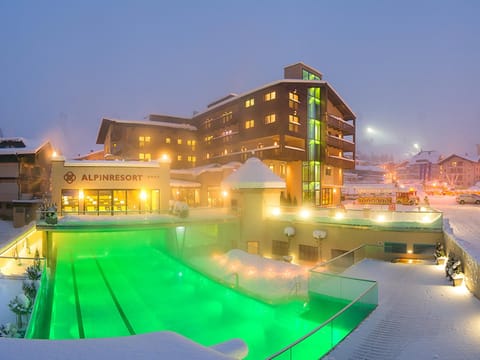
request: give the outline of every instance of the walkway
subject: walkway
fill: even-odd
[[[325,360],[395,359],[400,360],[425,359],[480,359],[480,300],[474,297],[464,286],[454,288],[446,278],[442,267],[434,265],[387,263],[373,260],[366,260],[349,269],[346,274],[350,276],[377,280],[379,285],[379,306],[356,330],[325,358]],[[457,240],[476,258],[480,260],[480,206],[464,205],[457,205],[453,197],[430,198],[432,206],[441,210],[448,221]]]

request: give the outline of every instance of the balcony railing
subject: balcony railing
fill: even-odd
[[[325,163],[332,166],[345,169],[354,169],[355,167],[355,161],[352,159],[347,158],[343,157],[327,155]]]
[[[345,135],[354,135],[355,133],[355,129],[354,125],[344,120],[339,117],[329,114],[327,114],[327,125],[342,132]]]
[[[353,142],[337,137],[328,134],[327,139],[327,145],[334,147],[343,151],[344,152],[351,152],[355,151],[355,145]]]

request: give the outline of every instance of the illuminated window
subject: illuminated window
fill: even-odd
[[[297,93],[295,92],[289,92],[289,108],[293,109],[294,110],[298,110],[299,98]]]
[[[170,137],[166,137],[165,139],[165,143],[168,144],[172,143],[171,142],[171,138]]]
[[[196,161],[196,156],[188,156],[187,160],[189,161],[187,162],[191,162],[195,163]]]
[[[181,145],[183,141],[181,140],[183,139],[179,138],[177,140],[177,144],[180,145]]]
[[[206,159],[210,159],[210,153],[206,153]]]
[[[139,142],[139,148],[142,148],[149,145],[151,140],[150,136],[139,136],[138,140]]]
[[[254,120],[253,119],[245,121],[245,129],[253,128],[254,126]]]
[[[270,101],[276,99],[276,93],[277,92],[273,91],[268,93],[264,96],[265,101]]]
[[[268,165],[268,168],[273,172],[274,172],[275,168],[273,164],[269,164],[271,165]]]
[[[301,124],[299,122],[299,117],[296,115],[290,114],[289,117],[289,123],[297,124],[297,125]]]
[[[182,161],[182,155],[177,155],[177,161]]]
[[[329,167],[328,166],[325,170],[325,175],[327,176],[331,176],[332,174],[332,169]]]
[[[187,144],[190,148],[191,147],[192,150],[195,150],[196,141],[194,140],[187,140]]]
[[[208,135],[210,136],[206,136],[204,139],[205,143],[210,144],[212,139],[213,139],[213,135]]]
[[[275,122],[276,120],[276,114],[270,114],[265,116],[265,124],[270,124]]]
[[[226,112],[222,114],[222,120],[223,124],[224,124],[232,120],[232,112],[230,111],[231,112]]]
[[[204,125],[206,129],[212,128],[211,127],[212,123],[212,119],[210,118],[209,118],[205,120]]]
[[[289,131],[294,132],[298,132],[299,129],[298,124],[293,123],[289,123]]]
[[[139,160],[144,161],[151,161],[151,154],[149,153],[139,153]]]
[[[254,106],[254,98],[252,98],[245,101],[245,106],[246,108]]]

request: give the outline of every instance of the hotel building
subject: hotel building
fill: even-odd
[[[103,144],[106,159],[139,160],[147,161],[157,159],[164,153],[170,156],[172,169],[189,169],[214,163],[222,165],[234,162],[243,162],[251,156],[258,157],[276,174],[285,180],[287,188],[283,196],[298,204],[329,206],[340,202],[340,189],[343,184],[343,170],[355,168],[355,114],[328,82],[324,81],[320,72],[302,63],[298,63],[284,68],[284,79],[273,82],[239,95],[231,94],[208,105],[206,110],[195,114],[190,119],[152,114],[147,121],[131,121],[103,119],[98,133],[97,144]]]

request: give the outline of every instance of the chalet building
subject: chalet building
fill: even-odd
[[[440,180],[447,183],[449,187],[457,189],[465,189],[474,185],[478,182],[480,182],[480,166],[479,157],[460,156],[454,154],[447,157],[439,162],[440,170]]]
[[[15,213],[20,214],[15,224],[21,226],[33,219],[36,207],[50,191],[50,178],[51,164],[50,160],[53,150],[49,141],[39,143],[29,142],[22,138],[0,138],[0,218],[9,219],[14,219]]]
[[[97,138],[97,144],[104,144],[105,159],[141,160],[150,161],[168,153],[171,160],[171,169],[182,169],[215,164],[227,164],[233,162],[244,162],[252,156],[259,158],[276,174],[286,181],[286,196],[299,204],[320,205],[332,205],[340,202],[340,190],[343,184],[344,170],[355,168],[355,114],[328,82],[324,81],[320,72],[302,63],[298,63],[284,68],[284,79],[267,84],[242,94],[231,94],[208,105],[205,110],[195,114],[190,119],[160,115],[150,115],[148,121],[128,121],[103,118]]]
[[[399,164],[396,169],[395,179],[400,183],[414,183],[423,184],[432,181],[438,180],[440,175],[440,167],[439,163],[442,158],[440,153],[437,151],[421,151],[410,159]]]

